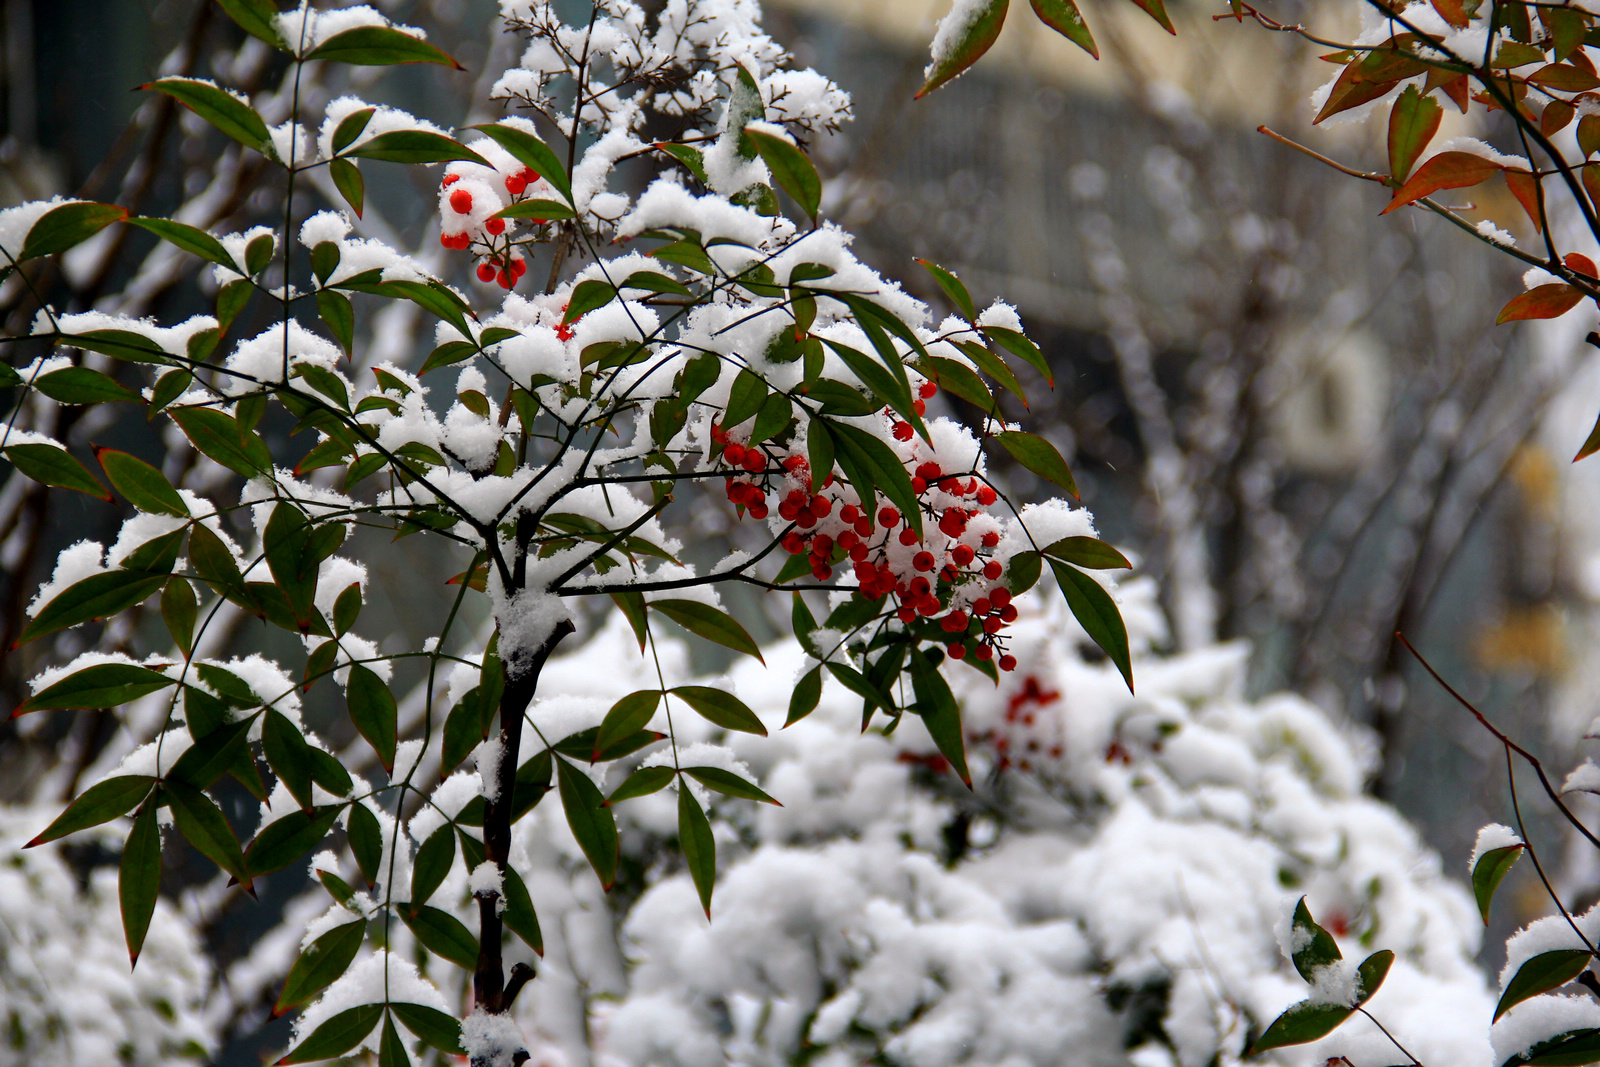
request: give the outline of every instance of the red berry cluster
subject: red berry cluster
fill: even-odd
[[[483,184],[478,184],[479,196],[487,196],[487,203],[479,202],[468,188],[454,188],[443,198],[441,244],[446,248],[458,251],[473,250],[480,260],[476,273],[481,282],[498,284],[507,291],[515,286],[527,269],[526,261],[507,234],[507,220],[495,216],[503,206],[496,189],[485,193]],[[510,174],[469,164],[455,164],[441,181],[441,192],[462,181],[463,177],[487,173],[499,178],[513,203],[521,201],[541,175],[527,166]],[[474,221],[475,209],[478,215],[488,210],[487,217]],[[533,225],[541,225],[547,220],[533,219]]]
[[[918,398],[913,401],[913,408],[919,417],[924,416],[926,412],[926,400],[932,398],[937,392],[937,386],[932,382],[925,382],[920,386]],[[910,441],[914,434],[914,429],[909,422],[902,420],[896,420],[892,427],[892,432],[895,439],[904,442]]]
[[[960,660],[969,653],[1008,672],[1016,668],[1016,658],[1005,652],[1002,631],[1019,616],[1008,588],[999,583],[1005,565],[992,554],[1001,541],[997,523],[987,517],[987,509],[998,501],[997,493],[974,476],[946,475],[938,463],[927,460],[916,465],[912,484],[926,521],[922,538],[896,507],[886,504],[868,515],[852,488],[829,477],[815,487],[806,457],[770,443],[752,444],[734,440],[722,426],[713,423],[711,436],[727,478],[727,498],[756,520],[769,517],[768,497],[776,493],[778,518],[789,525],[780,543],[792,556],[806,555],[812,576],[821,582],[833,578],[834,568],[848,560],[857,582],[856,596],[872,601],[893,595],[898,619],[908,626],[920,619],[937,620],[946,636],[946,654]],[[926,382],[918,392],[924,400],[933,397],[938,387]]]

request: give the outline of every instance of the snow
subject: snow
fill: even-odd
[[[82,201],[55,196],[48,200],[32,201],[0,211],[0,246],[13,259],[20,255],[25,245],[27,235],[39,218],[55,208],[63,205]]]
[[[938,23],[930,48],[931,61],[924,71],[924,77],[930,77],[935,69],[949,58],[960,45],[974,24],[995,5],[995,0],[953,0],[950,10]]]
[[[294,1022],[295,1042],[302,1041],[324,1022],[348,1008],[385,1001],[420,1004],[447,1012],[452,1009],[436,986],[421,975],[414,964],[393,952],[373,951],[357,959],[345,974],[333,982]],[[379,1030],[375,1024],[373,1031],[356,1044],[356,1049],[376,1050]]]
[[[1544,995],[1531,998],[1510,1009],[1491,1029],[1491,1039],[1495,1061],[1502,1062],[1529,1050],[1533,1045],[1558,1035],[1577,1029],[1600,1027],[1600,1004],[1586,992],[1571,996]]]
[[[516,1054],[526,1049],[526,1041],[516,1023],[507,1015],[491,1015],[478,1008],[464,1020],[462,1026],[462,1046],[472,1063],[484,1067],[514,1067]]]
[[[25,610],[29,617],[36,617],[49,602],[72,585],[104,570],[104,545],[84,538],[59,553],[51,579],[42,585]]]
[[[486,860],[473,869],[469,878],[468,887],[474,897],[491,895],[503,898],[503,881],[499,866],[492,861]]]
[[[1521,838],[1512,828],[1496,823],[1486,825],[1479,830],[1467,869],[1470,877],[1483,855],[1489,851],[1524,844]]]
[[[1592,759],[1588,759],[1573,770],[1567,777],[1561,789],[1562,794],[1577,791],[1600,793],[1600,768]]]

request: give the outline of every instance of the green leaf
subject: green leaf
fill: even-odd
[[[901,381],[877,362],[860,351],[824,337],[823,342],[842,360],[853,374],[867,386],[878,399],[887,404],[909,422],[915,425],[917,418],[908,384]]]
[[[921,98],[962,73],[985,53],[999,36],[1008,8],[1008,0],[981,0],[973,8],[965,26],[958,30],[959,36],[948,44],[943,56],[935,60],[930,66],[925,83],[915,94],[915,98]],[[961,17],[952,13],[949,17]]]
[[[457,141],[444,135],[424,130],[412,129],[391,131],[377,135],[347,151],[342,158],[353,157],[406,164],[421,164],[442,163],[460,160],[472,162],[486,167],[491,165],[480,156]]]
[[[171,77],[148,83],[140,88],[165,93],[182,103],[226,135],[249,148],[266,155],[272,156],[267,125],[249,104],[216,85],[193,78]]]
[[[682,284],[669,276],[656,271],[640,270],[629,275],[617,286],[621,290],[639,289],[652,292],[667,293],[685,296],[693,296],[692,291]],[[702,353],[700,358],[709,356],[714,372],[717,362],[715,355],[711,353]]]
[[[427,902],[442,883],[454,862],[456,853],[454,830],[448,822],[436,829],[421,845],[416,856],[412,874],[410,906],[413,911]]]
[[[251,875],[242,850],[226,818],[214,802],[199,789],[174,777],[167,780],[164,787],[178,832],[200,852],[234,877],[248,890],[251,885]]]
[[[571,187],[564,168],[558,157],[542,140],[530,133],[512,126],[497,124],[487,124],[470,127],[490,137],[526,166],[531,168],[557,189],[568,202],[572,201]]]
[[[1471,873],[1471,879],[1475,897],[1485,924],[1488,925],[1490,908],[1494,895],[1500,883],[1519,859],[1525,845],[1519,843],[1506,847],[1489,850],[1480,856]]]
[[[1074,616],[1087,633],[1115,664],[1132,693],[1133,689],[1130,654],[1126,629],[1115,603],[1101,585],[1092,578],[1075,568],[1052,559],[1050,565],[1058,584]]]
[[[503,872],[505,906],[502,916],[505,925],[520,937],[536,954],[543,956],[542,934],[531,898],[525,884],[514,868],[507,866]]]
[[[550,789],[552,774],[552,755],[549,749],[544,749],[519,766],[515,778],[512,801],[512,822],[516,822],[537,804]]]
[[[82,464],[63,449],[56,446],[42,443],[27,443],[10,446],[3,451],[5,456],[24,476],[44,485],[78,491],[109,502],[113,500],[112,496]]]
[[[73,366],[61,368],[38,377],[33,384],[41,393],[64,404],[77,405],[90,405],[107,402],[144,402],[141,395],[126,388],[107,375],[86,367]]]
[[[1267,1050],[1314,1041],[1330,1033],[1354,1013],[1354,1009],[1343,1005],[1326,1003],[1314,1003],[1308,1000],[1293,1005],[1274,1021],[1251,1048],[1250,1055],[1257,1055]]]
[[[235,261],[218,239],[205,231],[186,224],[167,219],[144,217],[130,217],[126,222],[152,233],[176,247],[233,271],[237,269]]]
[[[578,283],[574,288],[563,316],[562,324],[567,325],[575,321],[590,311],[603,307],[611,302],[618,294],[617,288],[606,281],[595,279],[589,279]]]
[[[1165,10],[1164,0],[1133,0],[1134,3],[1148,14],[1170,34],[1176,35],[1176,31]]]
[[[708,920],[716,870],[715,840],[705,813],[686,785],[681,785],[678,791],[679,839],[681,849]]]
[[[1309,983],[1316,984],[1318,970],[1342,959],[1342,954],[1332,936],[1313,919],[1302,896],[1297,903],[1293,915],[1292,923],[1294,941],[1303,946],[1293,954],[1293,963],[1301,977]]]
[[[951,272],[939,265],[920,258],[915,261],[927,270],[955,307],[968,322],[974,322],[977,316],[974,303],[964,284]],[[1036,9],[1040,0],[1035,0]]]
[[[153,388],[147,418],[152,418],[189,389],[193,382],[193,375],[184,369],[172,369],[162,374]]]
[[[836,450],[832,435],[825,420],[819,417],[809,419],[807,426],[807,439],[808,459],[812,476],[813,486],[820,485],[834,470]]]
[[[858,671],[846,664],[829,660],[825,665],[830,674],[837,680],[866,701],[869,706],[880,709],[892,715],[896,709],[892,699]]]
[[[122,852],[119,871],[119,904],[131,962],[136,965],[158,897],[161,866],[161,842],[156,803],[147,803],[136,818]]]
[[[1040,20],[1086,51],[1095,59],[1099,58],[1097,47],[1087,25],[1073,0],[1030,0],[1033,9]]]
[[[1027,407],[1029,403],[1024,390],[1005,360],[991,351],[986,346],[970,341],[956,341],[956,345],[972,362],[976,367],[995,381],[1001,387],[1009,390],[1021,400]]]
[[[112,486],[139,511],[182,518],[190,517],[189,509],[177,491],[159,469],[127,453],[111,449],[101,449],[96,455]]]
[[[491,217],[507,219],[528,219],[547,222],[576,218],[576,213],[572,208],[557,201],[545,199],[532,199],[509,205]]]
[[[708,177],[704,167],[703,154],[692,146],[668,142],[657,142],[654,147],[668,154],[684,166],[697,181],[704,185],[709,185]]]
[[[287,50],[287,46],[278,33],[276,26],[277,9],[270,0],[218,0],[219,4],[232,20],[247,32],[275,48]]]
[[[185,407],[171,410],[172,417],[196,449],[224,467],[247,478],[271,474],[273,467],[271,454],[258,434],[243,429],[234,418],[211,408]]]
[[[352,664],[347,685],[347,705],[352,722],[378,755],[385,770],[392,771],[397,741],[397,706],[393,695],[380,677],[363,665]]]
[[[675,772],[671,767],[661,766],[650,766],[637,769],[606,799],[605,804],[611,806],[622,801],[654,793],[662,789],[673,779]]]
[[[1356,1005],[1359,1006],[1369,1000],[1380,988],[1395,958],[1394,952],[1389,950],[1380,950],[1367,957],[1357,968],[1357,980]]]
[[[1592,954],[1586,949],[1569,949],[1544,952],[1534,956],[1523,963],[1508,983],[1496,1006],[1493,1017],[1496,1021],[1515,1005],[1532,997],[1559,988],[1576,978],[1588,965]]]
[[[149,794],[157,779],[144,775],[124,775],[107,779],[87,789],[69,805],[67,809],[42,832],[22,847],[29,848],[52,841],[125,815]]]
[[[1042,550],[1043,554],[1084,568],[1095,569],[1131,569],[1132,565],[1122,554],[1104,541],[1084,536],[1073,536],[1053,543]]]
[[[380,825],[375,814],[360,802],[350,805],[347,831],[352,853],[357,862],[363,878],[369,887],[374,883],[382,859],[383,837]]]
[[[465,1052],[460,1041],[461,1024],[459,1020],[437,1009],[419,1004],[404,1002],[395,1002],[390,1005],[391,1011],[407,1028],[427,1045],[454,1056],[464,1056]]]
[[[127,218],[127,211],[119,206],[90,202],[76,201],[59,205],[47,211],[36,220],[25,237],[21,251],[13,255],[17,263],[63,252],[85,241],[113,223]]]
[[[724,429],[729,429],[746,421],[760,412],[766,400],[767,388],[761,378],[749,370],[743,368],[736,377],[730,388],[729,398],[721,422]]]
[[[1048,384],[1053,388],[1054,383],[1053,374],[1048,363],[1036,345],[1022,333],[1006,328],[994,326],[983,326],[982,332],[1010,352],[1036,368],[1045,377]]]
[[[364,199],[364,180],[357,165],[344,157],[339,157],[330,161],[329,166],[330,177],[339,193],[347,202],[358,218],[363,217]]]
[[[344,1055],[372,1033],[379,1023],[384,1013],[384,1004],[367,1004],[342,1011],[320,1025],[302,1042],[277,1062],[277,1067],[332,1059]]]
[[[757,801],[781,807],[781,804],[758,787],[735,774],[720,768],[712,767],[684,767],[683,772],[714,791],[732,797]]]
[[[316,303],[320,317],[348,356],[353,347],[354,313],[350,300],[342,294],[330,289],[321,289],[316,294]]]
[[[725,729],[766,736],[768,732],[761,721],[747,705],[726,690],[705,686],[676,686],[669,691],[688,704],[704,718],[716,725]]]
[[[995,439],[1020,463],[1034,474],[1061,487],[1076,499],[1079,494],[1069,467],[1054,445],[1039,436],[1021,431],[1006,430],[994,435]]]
[[[933,382],[940,387],[986,412],[993,412],[995,408],[994,397],[982,380],[971,368],[959,361],[942,357],[930,357],[925,366],[926,371]]]
[[[813,164],[792,142],[769,131],[747,126],[743,131],[744,138],[755,147],[779,186],[792,197],[813,220],[817,219],[822,189],[822,182]]]
[[[643,729],[653,716],[662,694],[657,690],[640,690],[629,694],[617,701],[607,713],[598,730],[594,746],[592,761],[604,750]]]
[[[194,628],[198,618],[198,600],[189,581],[181,577],[173,577],[163,588],[161,600],[161,613],[170,635],[187,659],[192,653]]]
[[[910,657],[912,680],[917,703],[916,710],[941,753],[969,789],[972,785],[970,773],[965,759],[964,736],[959,707],[949,686],[942,674],[921,651],[913,651]]]
[[[23,702],[13,711],[12,717],[42,710],[83,710],[115,707],[176,684],[173,680],[154,670],[130,663],[101,663],[84,668],[52,684]]]
[[[378,1051],[378,1067],[410,1067],[410,1058],[405,1045],[394,1023],[394,1018],[392,1014],[385,1016]]]
[[[198,740],[178,758],[167,774],[167,778],[179,780],[195,788],[206,788],[238,764],[240,757],[249,758],[248,732],[251,725],[250,720],[229,721],[226,706],[192,689],[185,694],[185,705],[190,733]]]
[[[67,588],[45,605],[24,630],[16,642],[19,646],[51,633],[95,619],[107,618],[142,602],[160,589],[167,579],[165,575],[126,570],[112,570],[93,575]]]
[[[288,718],[273,708],[268,708],[265,713],[262,737],[264,754],[269,765],[305,812],[313,808],[311,746]]]
[[[613,815],[604,805],[604,798],[590,778],[565,760],[556,759],[559,792],[568,824],[604,888],[609,891],[615,880],[619,853],[618,835]]]
[[[1403,183],[1438,129],[1442,118],[1443,110],[1439,102],[1431,96],[1424,96],[1414,83],[1398,96],[1391,111],[1388,127],[1387,144],[1391,176],[1395,181]]]
[[[764,663],[759,646],[742,626],[727,613],[701,602],[680,599],[652,600],[650,607],[697,636],[758,659]]]
[[[1577,1067],[1593,1063],[1600,1059],[1600,1029],[1584,1028],[1563,1033],[1534,1045],[1525,1052],[1508,1059],[1501,1067]]]
[[[277,1016],[303,1004],[346,972],[364,941],[366,920],[357,920],[334,928],[321,935],[302,951],[289,972],[282,991],[273,1009],[273,1015]]]
[[[822,684],[822,665],[818,664],[807,672],[796,684],[791,696],[785,728],[809,716],[816,708],[820,700]]]
[[[464,924],[452,915],[437,908],[425,905],[419,907],[400,909],[401,917],[425,948],[439,957],[471,971],[476,967],[478,952],[477,941]]]
[[[293,611],[297,626],[304,632],[308,631],[316,612],[314,601],[320,560],[311,548],[312,529],[306,516],[294,504],[281,500],[273,509],[263,535],[264,553],[273,577]]]
[[[838,462],[865,505],[872,503],[872,488],[876,487],[896,505],[903,517],[920,539],[923,534],[921,509],[905,467],[883,441],[865,430],[843,423],[831,423],[830,428],[834,434],[838,451]],[[865,492],[857,482],[859,477],[868,488]]]
[[[423,40],[393,27],[369,25],[356,27],[334,35],[317,46],[304,58],[334,61],[355,65],[388,65],[412,63],[432,63],[450,66],[458,70],[465,69],[449,55]]]
[[[150,364],[171,364],[172,358],[160,346],[143,335],[123,330],[102,329],[88,331],[82,334],[61,334],[62,343],[129,361]]]

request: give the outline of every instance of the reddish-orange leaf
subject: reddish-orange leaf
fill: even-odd
[[[1505,305],[1496,319],[1496,325],[1511,321],[1555,318],[1569,311],[1579,303],[1583,294],[1576,287],[1563,283],[1547,283],[1536,287],[1514,298]]]
[[[1598,420],[1587,439],[1573,459],[1574,464],[1600,450],[1600,420]]]
[[[949,28],[956,34],[954,39],[943,42],[942,53],[928,68],[926,82],[914,95],[919,99],[959,75],[985,54],[999,36],[1008,10],[1009,0],[981,0],[980,6],[965,15],[964,24]],[[963,18],[962,14],[952,9],[945,19]],[[940,31],[946,30],[941,22]],[[940,44],[939,35],[934,42]]]
[[[1431,0],[1432,5],[1438,13],[1448,24],[1457,29],[1464,29],[1468,24],[1468,18],[1461,0]]]
[[[1586,158],[1600,149],[1600,115],[1588,114],[1579,119],[1576,134],[1579,148]],[[1600,97],[1595,102],[1600,104]]]
[[[1563,263],[1570,269],[1591,278],[1600,279],[1600,271],[1591,258],[1583,254],[1573,252],[1563,257]]]
[[[1509,169],[1503,172],[1507,186],[1521,205],[1533,224],[1536,232],[1542,232],[1542,226],[1540,221],[1539,194],[1538,182],[1530,172]]]
[[[1590,73],[1598,73],[1593,62],[1587,55],[1583,48],[1579,48],[1567,55],[1560,55],[1560,46],[1558,45],[1557,58],[1564,62],[1568,62]],[[1579,38],[1580,44],[1583,39]]]
[[[1164,0],[1133,0],[1133,2],[1153,18],[1165,29],[1171,34],[1176,35],[1176,31],[1167,14],[1164,4]]]
[[[1501,164],[1467,152],[1452,151],[1439,153],[1422,164],[1396,193],[1393,200],[1380,214],[1384,214],[1441,190],[1469,187],[1479,184],[1505,168]]]
[[[1553,135],[1570,124],[1576,113],[1575,107],[1567,102],[1557,100],[1551,102],[1546,105],[1540,117],[1540,129],[1542,134],[1548,137]]]
[[[1588,163],[1583,167],[1581,176],[1583,185],[1592,203],[1600,206],[1600,163]]]
[[[1600,77],[1569,64],[1548,64],[1527,77],[1527,82],[1562,92],[1582,92],[1600,87]]]
[[[1397,182],[1404,182],[1418,159],[1437,131],[1442,118],[1442,108],[1437,101],[1425,96],[1414,85],[1407,87],[1392,107],[1388,128],[1387,143],[1391,175]]]
[[[1318,123],[1335,114],[1379,98],[1386,94],[1400,81],[1425,72],[1430,68],[1401,50],[1415,39],[1413,34],[1402,34],[1350,62],[1341,73],[1333,86],[1325,103],[1314,121]]]

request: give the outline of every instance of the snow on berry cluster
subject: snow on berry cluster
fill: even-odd
[[[447,249],[472,252],[478,260],[477,276],[483,283],[494,283],[509,291],[526,271],[526,260],[517,247],[529,242],[547,220],[536,218],[526,220],[535,232],[518,239],[519,220],[500,217],[499,213],[509,206],[534,199],[552,199],[557,195],[553,187],[531,168],[524,165],[494,141],[484,137],[468,146],[494,165],[485,166],[467,161],[455,161],[445,168],[440,187],[441,244]]]
[[[1001,499],[985,476],[976,442],[953,421],[933,420],[942,448],[916,438],[907,422],[885,415],[899,457],[906,465],[924,522],[921,537],[895,506],[885,503],[869,513],[855,489],[829,475],[817,486],[804,451],[771,443],[747,444],[714,423],[711,434],[726,472],[727,498],[752,519],[767,520],[790,556],[806,556],[813,578],[828,582],[847,562],[856,582],[854,596],[869,601],[893,596],[899,621],[908,626],[920,618],[936,619],[949,636],[946,653],[957,661],[969,654],[1011,672],[1017,659],[1006,652],[1003,630],[1018,618],[1010,590],[1003,582],[1009,551],[1001,551],[1007,524],[993,510]],[[915,403],[920,415],[938,390],[932,382],[922,382]],[[776,497],[776,517],[768,500]]]

